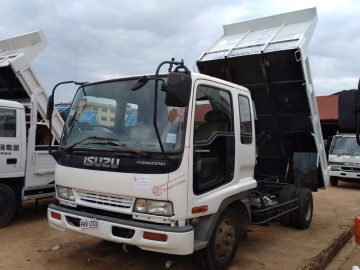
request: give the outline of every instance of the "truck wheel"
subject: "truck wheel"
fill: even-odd
[[[338,186],[338,178],[333,176],[330,176],[330,182],[331,186],[335,186],[334,187]]]
[[[284,203],[294,199],[295,195],[295,189],[290,187],[285,187],[283,188],[282,188],[279,194],[279,204]],[[294,213],[290,212],[279,217],[279,221],[282,226],[289,227],[293,225],[293,214]],[[290,209],[294,207],[294,203],[293,203],[286,205],[281,208],[281,211],[285,211]]]
[[[211,239],[206,248],[200,251],[196,254],[198,262],[203,269],[214,270],[224,270],[228,268],[236,252],[240,233],[239,221],[235,211],[229,207],[227,210],[225,210],[218,220],[213,232]]]
[[[313,210],[313,199],[311,190],[307,188],[298,188],[296,191],[295,198],[299,200],[294,204],[299,207],[298,208],[294,213],[294,224],[297,228],[302,229],[307,229],[310,225],[312,220]]]
[[[9,186],[2,184],[0,184],[0,228],[5,227],[13,218],[15,214],[17,206],[16,194],[14,192]]]

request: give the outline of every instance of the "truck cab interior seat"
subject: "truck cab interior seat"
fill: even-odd
[[[195,141],[202,141],[206,140],[209,136],[215,132],[220,131],[229,131],[229,124],[228,118],[225,113],[219,110],[211,110],[213,111],[208,111],[205,116],[205,123],[204,123],[198,127],[198,128],[195,132]]]

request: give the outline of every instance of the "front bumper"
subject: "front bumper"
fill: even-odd
[[[356,172],[340,171],[330,171],[330,176],[342,178],[347,179],[358,179],[360,182],[360,172]]]
[[[51,204],[48,208],[48,222],[51,227],[64,231],[69,230],[97,237],[114,242],[123,243],[136,246],[144,250],[171,254],[184,255],[193,253],[194,249],[194,230],[192,226],[174,227],[164,225],[150,224],[141,222],[110,217],[82,212]],[[76,219],[97,219],[97,227],[95,228],[82,229],[70,221]],[[163,234],[167,234],[167,240],[163,242],[153,240],[143,239],[144,232]],[[129,235],[119,236],[118,234],[114,235],[114,231],[119,230],[133,232]],[[51,212],[57,213],[61,216],[60,220],[51,217]]]

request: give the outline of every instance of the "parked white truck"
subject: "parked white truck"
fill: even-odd
[[[330,176],[330,182],[332,186],[337,186],[339,181],[339,180],[346,181],[360,181],[360,147],[356,141],[356,134],[352,133],[344,133],[335,135],[332,140],[329,152]]]
[[[55,167],[55,160],[48,152],[48,126],[49,122],[45,116],[48,100],[45,92],[30,66],[31,61],[46,47],[47,42],[42,32],[36,32],[3,40],[0,41],[0,228],[6,226],[12,219],[23,200],[51,197],[55,195],[54,173]],[[54,139],[59,141],[63,126],[63,121],[56,111],[52,120],[52,134]]]
[[[248,224],[263,224],[276,219],[283,225],[306,229],[311,224],[313,209],[312,191],[328,185],[328,171],[315,97],[311,79],[307,54],[307,46],[316,23],[316,9],[308,9],[224,26],[224,36],[199,58],[197,65],[200,73],[190,72],[183,62],[167,61],[160,64],[154,75],[123,78],[86,84],[80,87],[75,96],[66,122],[58,151],[51,151],[57,162],[55,176],[56,190],[59,203],[48,206],[48,221],[51,226],[64,231],[69,230],[121,243],[137,246],[144,250],[183,255],[197,253],[200,264],[206,269],[227,269],[236,251],[238,240],[246,236]],[[164,64],[170,64],[168,73],[160,75],[159,71]]]

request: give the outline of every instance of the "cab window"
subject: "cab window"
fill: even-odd
[[[0,137],[16,137],[16,110],[10,109],[0,108]]]
[[[252,142],[252,133],[253,131],[251,114],[250,105],[249,99],[245,96],[239,95],[239,107],[240,119],[241,139],[241,143],[244,144],[251,144]]]
[[[227,183],[233,179],[234,169],[234,156],[235,142],[233,128],[233,120],[232,101],[230,92],[212,87],[200,85],[197,90],[196,97],[194,128],[194,151],[193,186],[194,194],[201,194],[207,192]]]

